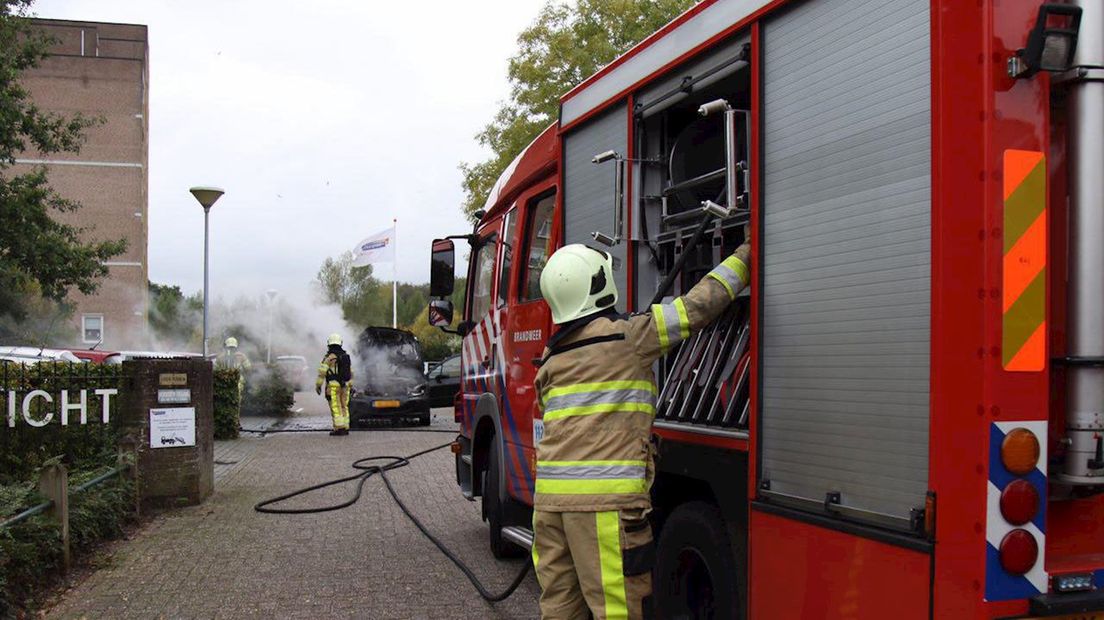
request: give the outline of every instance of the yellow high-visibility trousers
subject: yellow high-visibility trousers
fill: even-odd
[[[327,398],[331,411],[333,426],[334,430],[348,430],[350,421],[349,410],[349,404],[351,393],[350,387],[342,384],[336,381],[329,381],[327,385]]]
[[[617,511],[591,512],[558,512],[534,511],[534,532],[533,559],[538,581],[541,587],[540,607],[542,620],[585,620],[592,615],[595,620],[636,620],[644,618],[644,600],[652,594],[651,571],[654,561],[654,547],[650,524],[641,508]]]

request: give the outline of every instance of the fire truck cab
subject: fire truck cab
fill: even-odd
[[[646,312],[653,301],[682,293],[743,241],[744,222],[752,233],[752,284],[721,319],[672,351],[655,369],[659,387],[654,428],[658,473],[652,490],[656,539],[655,598],[661,617],[820,618],[1104,618],[1104,23],[1104,6],[1096,0],[1063,3],[939,0],[704,0],[563,96],[559,118],[517,157],[497,182],[472,233],[436,240],[433,247],[431,321],[452,325],[455,240],[470,250],[466,300],[457,326],[463,340],[456,475],[463,496],[481,500],[495,556],[517,555],[529,544],[536,451],[543,431],[532,382],[552,324],[538,287],[540,269],[551,252],[567,243],[591,243],[615,255],[622,312]]]

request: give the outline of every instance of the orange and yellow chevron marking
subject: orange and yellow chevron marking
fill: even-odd
[[[1046,357],[1046,265],[1047,255],[1046,166],[1044,154],[1036,151],[1006,150],[1004,154],[1003,191],[1003,242],[1002,312],[1002,367],[1008,371],[1040,371],[1044,369]]]

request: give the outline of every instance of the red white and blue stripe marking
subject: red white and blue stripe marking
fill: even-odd
[[[989,463],[989,473],[987,486],[986,553],[986,576],[985,601],[1005,601],[1032,597],[1048,592],[1049,577],[1045,569],[1045,512],[1047,493],[1046,465],[1047,461],[1047,421],[993,422],[990,428]],[[1015,428],[1024,428],[1032,432],[1039,440],[1040,454],[1035,469],[1024,476],[1017,476],[1006,470],[1001,457],[1001,447],[1006,435]],[[1040,499],[1038,512],[1031,521],[1019,526],[1012,525],[1003,517],[1000,506],[1000,495],[1010,483],[1018,479],[1024,479],[1034,487]],[[1038,557],[1031,569],[1024,575],[1009,574],[1001,565],[999,549],[1002,541],[1007,534],[1016,529],[1024,529],[1034,537],[1038,547]]]

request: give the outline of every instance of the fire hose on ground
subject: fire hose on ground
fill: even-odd
[[[406,456],[369,456],[356,460],[351,465],[358,473],[313,485],[260,502],[253,507],[255,511],[267,514],[310,514],[334,511],[349,507],[358,502],[362,495],[364,486],[369,478],[376,474],[380,475],[390,496],[406,516],[466,577],[484,600],[493,603],[505,600],[515,592],[531,569],[531,562],[527,561],[509,586],[502,593],[493,593],[488,590],[467,564],[452,551],[417,518],[400,498],[387,475],[388,471],[407,466],[412,459],[447,448],[453,444],[449,442]],[[327,506],[304,508],[274,508],[273,505],[324,488],[356,480],[355,494],[346,501]],[[326,431],[330,429],[279,429],[270,431],[241,429],[246,432],[264,433],[277,432],[310,432]],[[391,432],[430,432],[455,434],[455,431],[435,430],[397,429]]]

